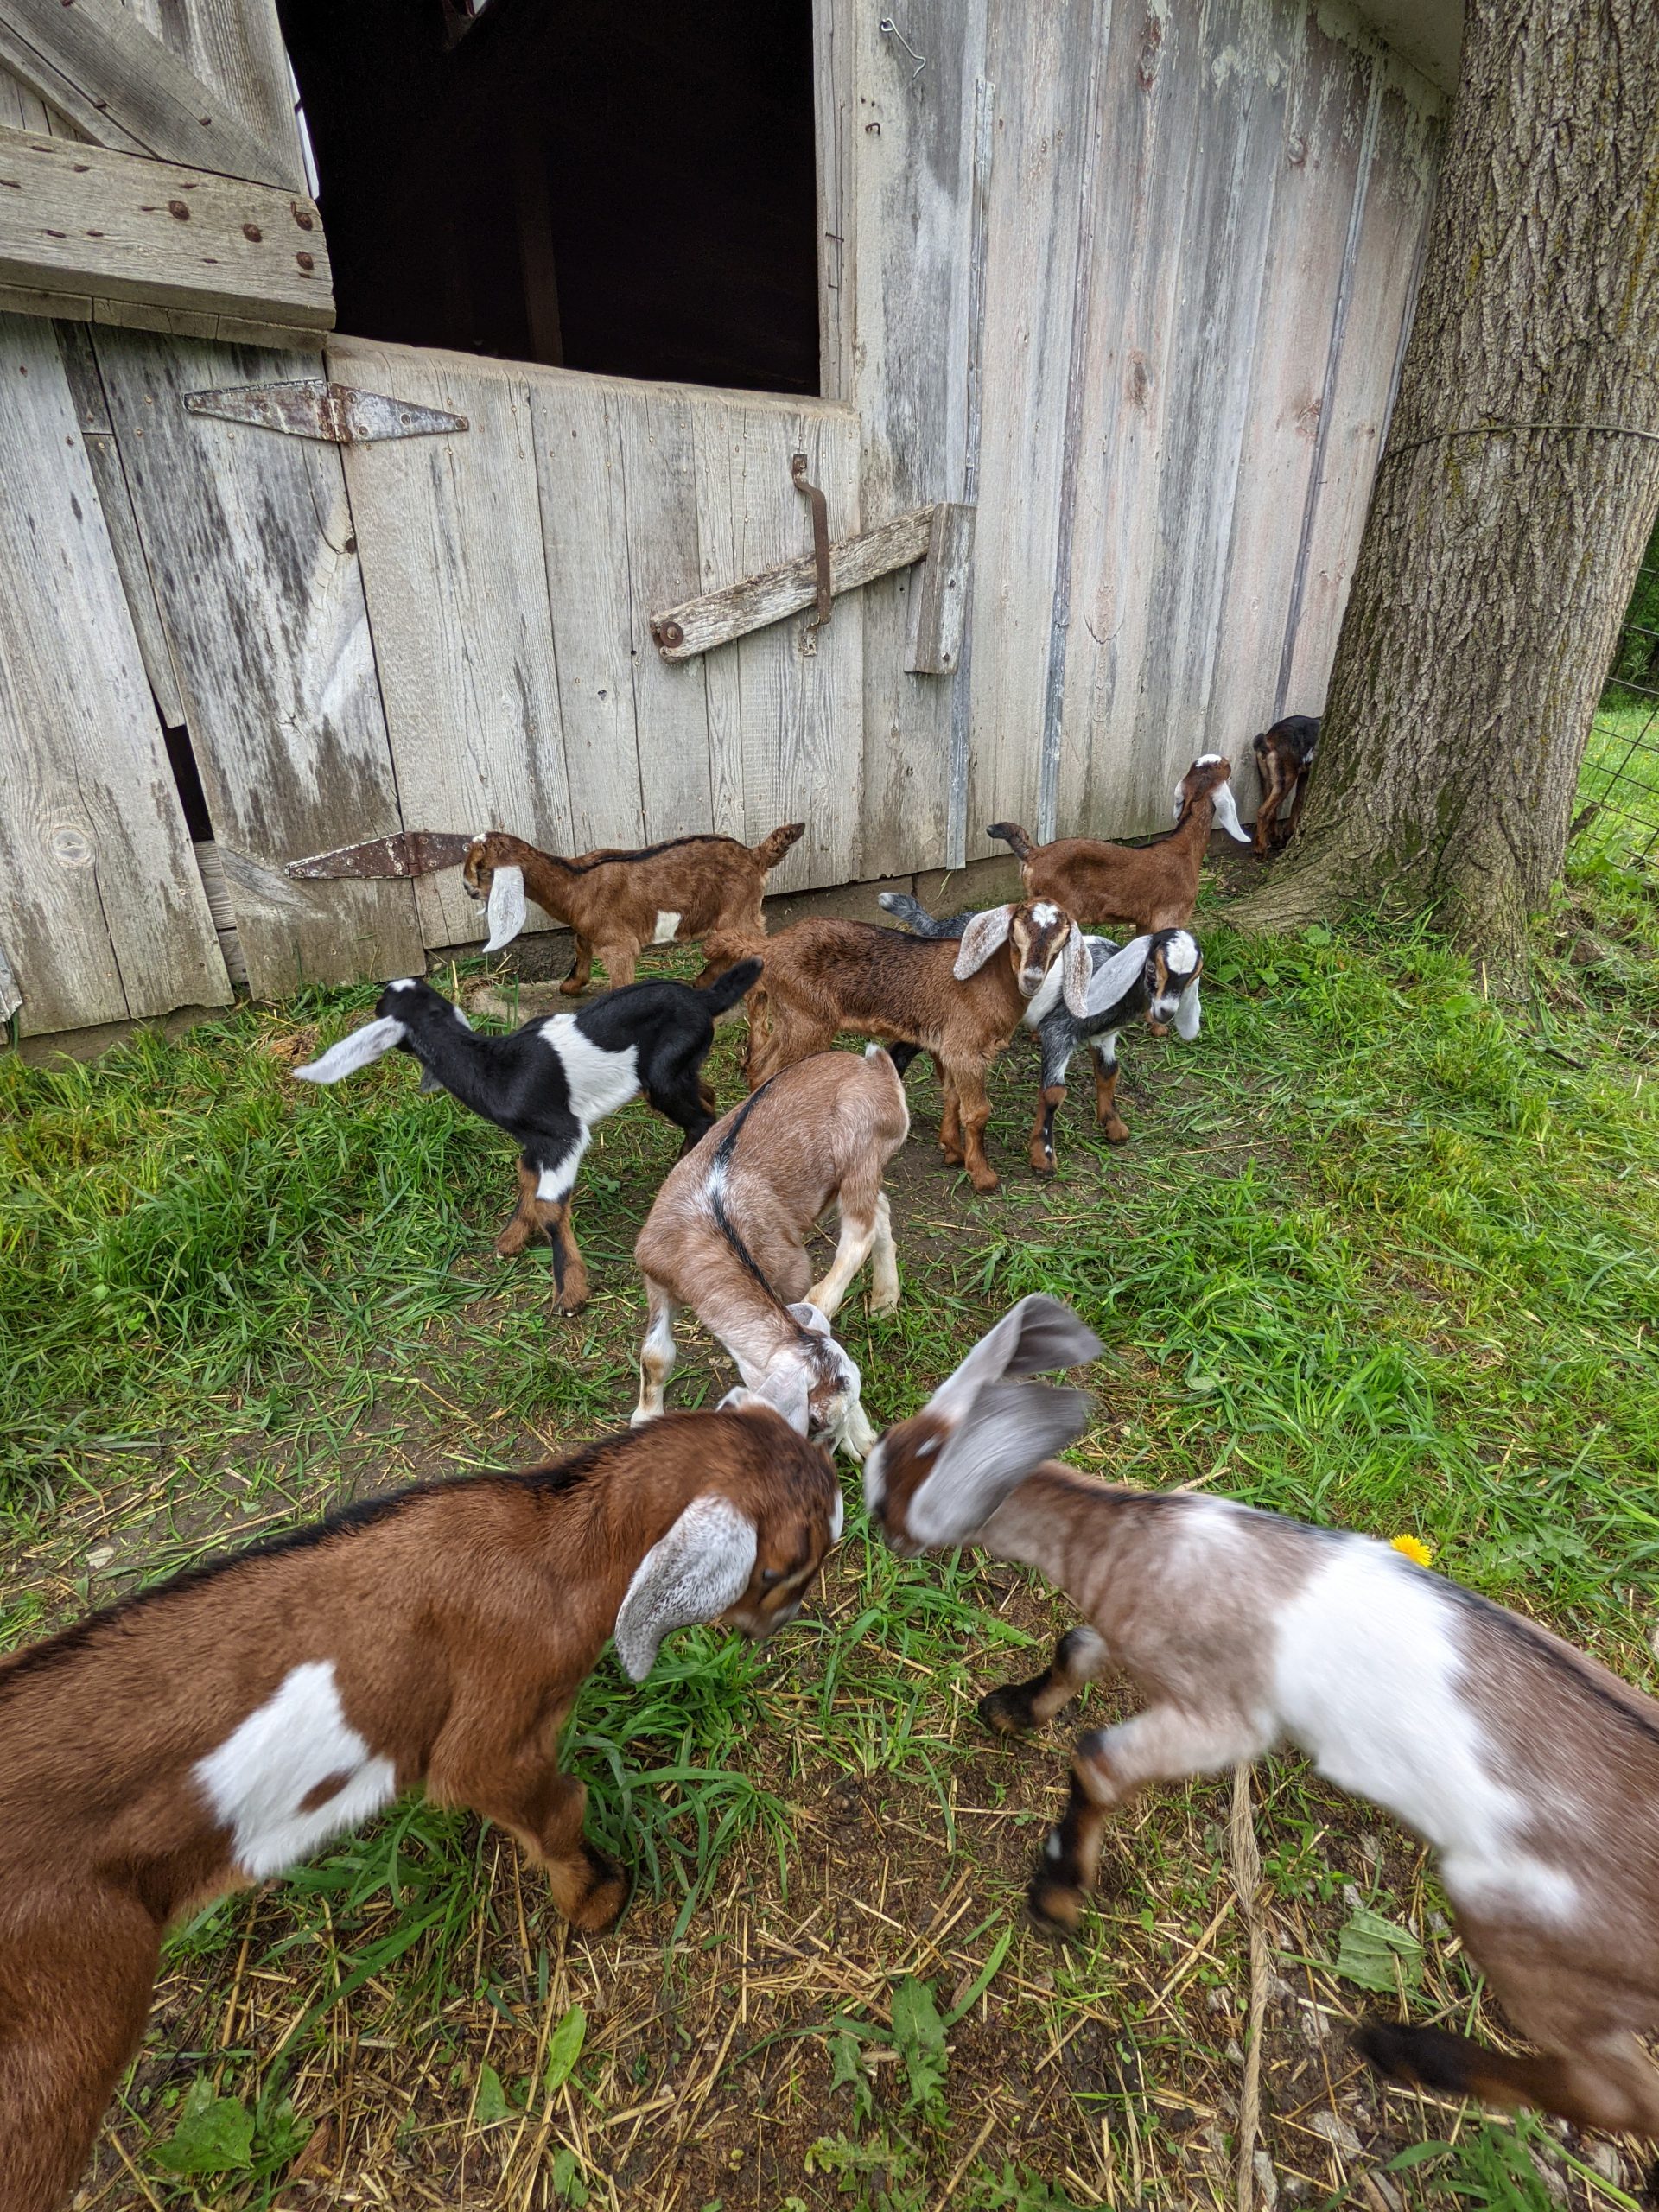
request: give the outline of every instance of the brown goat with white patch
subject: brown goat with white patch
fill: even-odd
[[[486,902],[490,928],[486,950],[497,951],[524,926],[525,894],[576,935],[576,961],[560,989],[572,996],[586,988],[596,957],[613,989],[632,983],[642,946],[695,942],[719,931],[765,934],[762,906],[766,878],[804,833],[804,823],[781,825],[753,849],[726,836],[689,836],[634,851],[601,849],[568,859],[549,854],[502,831],[482,833],[471,842],[462,862],[462,882],[470,897]]]
[[[909,1130],[904,1083],[887,1052],[873,1045],[867,1054],[822,1052],[780,1071],[722,1120],[672,1168],[659,1190],[634,1249],[648,1294],[648,1325],[640,1356],[641,1395],[632,1420],[637,1424],[658,1417],[675,1361],[673,1327],[677,1311],[689,1306],[731,1355],[752,1389],[795,1371],[806,1387],[810,1432],[862,1458],[875,1435],[861,1408],[859,1370],[826,1330],[866,1258],[872,1262],[871,1312],[890,1311],[899,1303],[899,1284],[883,1173]],[[839,1237],[835,1261],[821,1284],[813,1285],[804,1238],[833,1199],[838,1208]]]
[[[1055,901],[1086,927],[1122,922],[1145,934],[1182,926],[1190,922],[1196,901],[1202,864],[1216,822],[1239,842],[1250,842],[1239,820],[1230,785],[1230,763],[1218,755],[1197,759],[1174,788],[1175,828],[1144,848],[1084,838],[1069,838],[1036,847],[1020,825],[1007,822],[988,825],[987,835],[1007,842],[1020,860],[1026,896]]]
[[[1090,970],[1084,940],[1069,915],[1048,900],[995,906],[971,918],[958,940],[926,940],[867,923],[809,918],[762,942],[766,969],[747,999],[751,1032],[746,1074],[753,1089],[786,1065],[825,1049],[842,1030],[932,1054],[944,1093],[940,1141],[948,1165],[964,1165],[976,1190],[987,1193],[999,1187],[982,1142],[989,1110],[984,1080],[993,1061],[1023,1021],[1036,1020],[1061,997],[1079,1015],[1084,1009]],[[720,944],[721,956],[734,961],[750,954],[753,942],[731,938]]]
[[[1107,1817],[1143,1785],[1217,1771],[1291,1741],[1334,1783],[1382,1805],[1433,1847],[1465,1947],[1538,2056],[1504,2055],[1444,2030],[1375,2019],[1360,2031],[1359,2050],[1389,2079],[1504,2106],[1531,2104],[1589,2128],[1659,2136],[1659,2079],[1639,2040],[1659,2027],[1659,1707],[1568,1643],[1370,1540],[1201,1495],[1115,1489],[1043,1456],[1084,1423],[1081,1395],[1006,1379],[1088,1358],[1096,1341],[1057,1300],[1033,1296],[1004,1317],[918,1415],[887,1432],[865,1464],[866,1501],[888,1541],[903,1552],[973,1541],[995,1557],[1037,1567],[1066,1592],[1089,1624],[1064,1637],[1046,1672],[986,1697],[981,1716],[1000,1732],[1026,1731],[1052,1719],[1086,1681],[1110,1667],[1126,1671],[1148,1700],[1135,1716],[1077,1743],[1069,1805],[1039,1858],[1029,1903],[1039,1925],[1071,1935],[1096,1875]]]
[[[643,1681],[665,1635],[693,1622],[721,1621],[758,1638],[793,1617],[841,1527],[841,1499],[830,1464],[772,1403],[735,1392],[728,1406],[596,1442],[556,1466],[429,1485],[376,1500],[127,1599],[0,1664],[0,2204],[6,2212],[52,2212],[83,2167],[107,2098],[140,2040],[167,1924],[219,1893],[272,1878],[418,1783],[439,1803],[467,1807],[508,1828],[544,1870],[554,1901],[579,1929],[607,1929],[624,1909],[626,1878],[583,1839],[584,1786],[558,1771],[557,1738],[582,1684],[613,1633],[625,1672]]]

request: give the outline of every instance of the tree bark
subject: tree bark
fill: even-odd
[[[1580,762],[1642,553],[1659,506],[1659,16],[1653,0],[1471,0],[1415,316],[1335,658],[1316,766],[1300,832],[1270,880],[1230,911],[1243,927],[1282,930],[1357,904],[1437,912],[1443,927],[1503,972],[1520,960],[1528,915],[1543,905],[1561,867]]]

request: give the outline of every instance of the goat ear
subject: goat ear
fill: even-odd
[[[1175,783],[1173,795],[1173,818],[1179,823],[1183,811],[1185,779],[1185,775]]]
[[[514,865],[495,868],[486,907],[490,932],[483,950],[489,953],[500,949],[513,939],[524,927],[526,912],[523,869]]]
[[[966,1541],[982,1527],[1009,1493],[1043,1461],[1081,1433],[1087,1425],[1091,1401],[1087,1393],[1031,1381],[1002,1381],[983,1385],[950,1432],[934,1467],[912,1497],[905,1517],[909,1535],[925,1546],[948,1546]]]
[[[1103,1348],[1099,1338],[1067,1306],[1049,1295],[1036,1293],[1021,1300],[973,1349],[929,1402],[929,1410],[954,1420],[963,1415],[986,1385],[1011,1376],[1028,1376],[1081,1364],[1097,1357]]]
[[[402,1043],[408,1034],[404,1023],[393,1016],[382,1016],[350,1033],[314,1062],[294,1069],[291,1073],[298,1079],[318,1084],[332,1084],[373,1063]]]
[[[1251,834],[1245,830],[1238,817],[1236,801],[1229,781],[1224,781],[1213,788],[1211,795],[1217,823],[1236,841],[1245,844],[1251,842]]]
[[[976,973],[1007,939],[1014,910],[1012,905],[1003,905],[974,915],[963,929],[952,972],[957,980],[965,980]]]
[[[804,1437],[809,1433],[809,1400],[807,1376],[802,1365],[791,1360],[764,1376],[754,1389],[738,1385],[720,1401],[717,1410],[742,1410],[755,1407],[782,1416],[797,1433]]]
[[[1091,965],[1088,943],[1080,928],[1074,922],[1062,951],[1062,994],[1065,1006],[1075,1019],[1082,1020],[1086,1014],[1090,991]]]
[[[758,1540],[753,1522],[729,1499],[709,1494],[694,1500],[639,1564],[619,1610],[613,1632],[619,1659],[630,1680],[639,1683],[649,1675],[664,1637],[683,1627],[714,1620],[741,1596],[753,1572]]]
[[[1084,1014],[1086,1019],[1107,1014],[1133,986],[1142,973],[1152,941],[1150,935],[1142,935],[1112,950],[1109,957],[1095,969],[1089,982]]]
[[[1199,1033],[1201,1020],[1199,987],[1200,978],[1195,976],[1182,991],[1179,998],[1174,1024],[1178,1036],[1185,1041],[1192,1041]]]
[[[809,1302],[803,1301],[789,1305],[787,1311],[802,1326],[810,1332],[828,1337],[831,1334],[830,1322],[819,1308]]]

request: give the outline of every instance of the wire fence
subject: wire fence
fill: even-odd
[[[1647,859],[1659,845],[1659,531],[1656,531],[1638,573],[1637,585],[1623,625],[1610,676],[1592,722],[1580,778],[1579,835],[1601,850],[1630,859]]]

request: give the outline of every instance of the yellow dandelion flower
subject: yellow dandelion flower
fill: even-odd
[[[1414,1535],[1403,1534],[1392,1538],[1391,1548],[1421,1567],[1427,1567],[1432,1565],[1433,1555],[1433,1548],[1429,1544]]]

